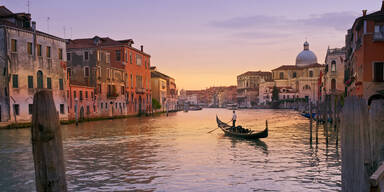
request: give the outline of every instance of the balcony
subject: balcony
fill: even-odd
[[[144,94],[146,90],[144,89],[146,88],[136,88],[135,90],[136,94]]]

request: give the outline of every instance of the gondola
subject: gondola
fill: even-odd
[[[217,123],[219,128],[222,129],[225,134],[231,136],[247,139],[255,139],[264,138],[268,137],[268,127],[266,122],[266,127],[263,131],[255,133],[255,132],[251,130],[245,133],[243,133],[232,131],[232,126],[229,125],[223,122],[216,116]]]

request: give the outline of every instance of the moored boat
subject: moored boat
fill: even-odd
[[[264,138],[268,137],[268,126],[266,121],[266,129],[265,127],[264,131],[258,132],[255,133],[254,131],[242,128],[239,126],[237,128],[234,128],[226,123],[223,122],[216,116],[217,123],[219,128],[227,135],[231,136],[238,137],[246,139],[255,139]],[[239,131],[235,131],[237,130],[241,130],[242,129],[246,130],[241,132]]]

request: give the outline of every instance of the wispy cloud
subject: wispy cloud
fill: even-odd
[[[345,32],[352,24],[358,14],[354,12],[333,12],[329,13],[311,15],[306,18],[300,18],[296,19],[279,16],[257,15],[246,17],[237,17],[225,20],[211,22],[210,25],[217,28],[227,29],[231,31],[233,37],[244,39],[267,39],[285,37],[290,36],[294,33],[307,33],[312,30],[315,33],[320,31],[329,30],[341,32]]]

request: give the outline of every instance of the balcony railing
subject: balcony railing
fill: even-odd
[[[384,40],[384,32],[375,32],[373,36],[373,39],[376,40],[382,40],[380,41]]]
[[[136,88],[135,92],[138,94],[142,94],[145,93],[145,88]]]

